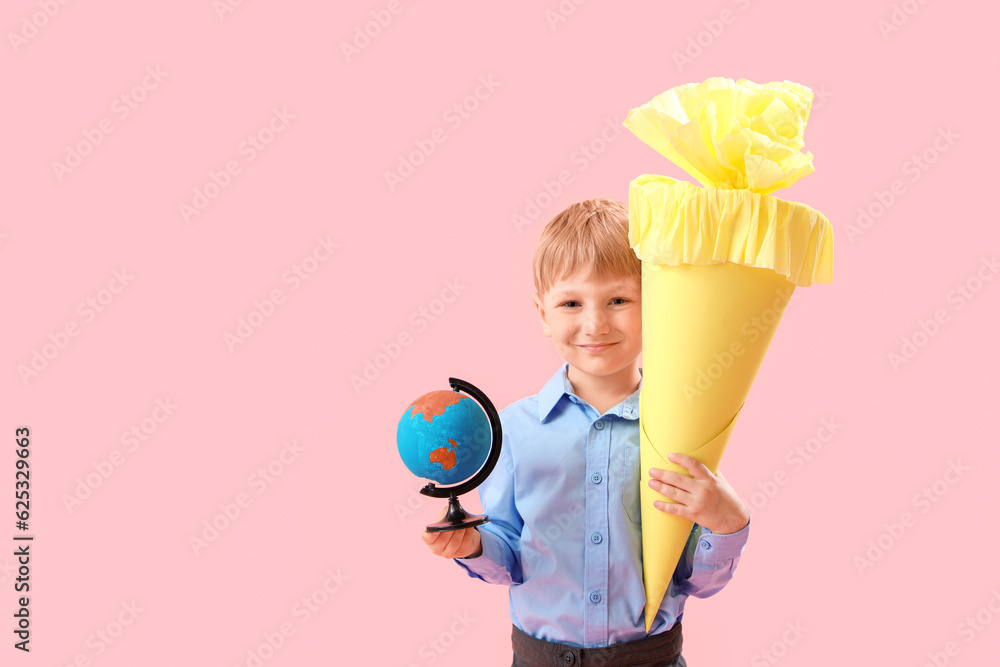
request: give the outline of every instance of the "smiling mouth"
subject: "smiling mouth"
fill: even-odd
[[[618,343],[603,343],[599,344],[581,344],[577,346],[579,347],[591,350],[601,349],[609,347]]]

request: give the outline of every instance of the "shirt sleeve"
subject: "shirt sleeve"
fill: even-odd
[[[482,554],[477,558],[452,559],[472,577],[494,584],[512,585],[522,583],[520,556],[520,538],[523,522],[514,502],[514,481],[512,471],[513,467],[508,436],[505,430],[499,461],[494,470],[478,489],[484,512],[491,520],[477,528],[481,538]]]
[[[674,583],[687,595],[703,598],[710,597],[722,589],[732,578],[748,538],[750,522],[741,530],[731,534],[714,534],[710,530],[695,524],[674,574]]]

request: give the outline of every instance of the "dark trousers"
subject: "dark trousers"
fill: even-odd
[[[681,655],[682,643],[681,623],[678,623],[668,632],[602,648],[580,648],[565,644],[538,639],[519,630],[516,626],[512,627],[513,667],[687,667],[687,663]]]

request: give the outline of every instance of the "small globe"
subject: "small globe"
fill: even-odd
[[[475,400],[461,392],[440,390],[423,394],[407,408],[399,422],[397,430],[397,444],[401,460],[414,475],[445,485],[457,484],[473,476],[485,463],[491,449],[491,425],[486,415]]]

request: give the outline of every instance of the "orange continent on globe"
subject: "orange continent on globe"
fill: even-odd
[[[456,465],[457,461],[455,451],[458,446],[454,440],[450,439],[447,441],[452,444],[452,448],[446,447],[440,447],[432,451],[429,456],[430,462],[436,463],[440,463],[445,470],[450,470]]]
[[[427,422],[433,422],[433,418],[443,414],[448,406],[459,403],[458,402],[464,396],[458,392],[448,391],[434,391],[423,395],[408,407],[413,408],[410,416],[422,415]]]

